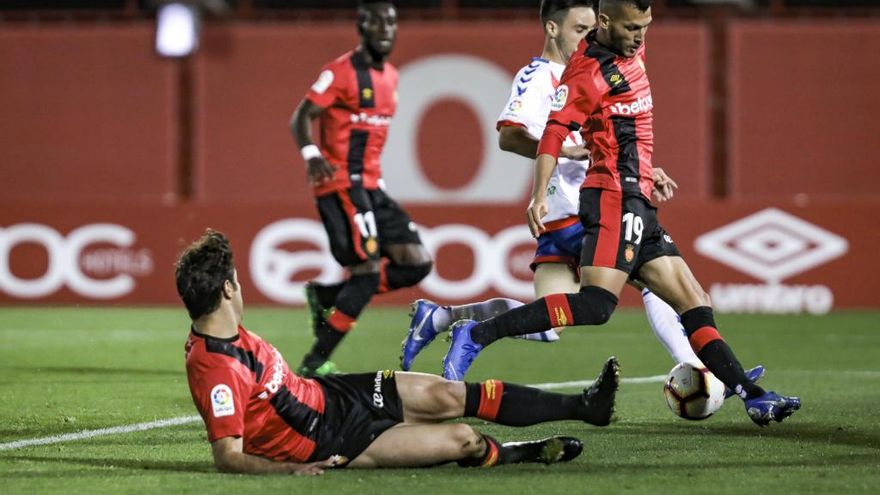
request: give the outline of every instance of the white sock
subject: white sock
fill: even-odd
[[[691,347],[677,313],[665,302],[647,289],[642,290],[642,296],[649,323],[656,337],[664,346],[672,358],[678,363],[689,361],[700,361],[693,351]]]
[[[494,298],[485,301],[459,306],[442,306],[437,308],[432,315],[432,321],[435,329],[439,332],[448,331],[450,325],[462,319],[469,319],[481,322],[525,304],[514,299],[504,298]],[[560,339],[557,333],[551,329],[547,331],[515,336],[515,338],[541,342],[554,342]]]
[[[554,329],[545,331],[534,333],[519,335],[515,335],[514,338],[522,339],[524,340],[542,342],[549,343],[554,342],[559,340],[559,336]]]

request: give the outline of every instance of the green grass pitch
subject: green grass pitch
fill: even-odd
[[[675,418],[665,405],[660,383],[622,384],[618,398],[616,422],[604,429],[569,421],[514,430],[474,420],[478,427],[504,441],[565,433],[585,440],[585,454],[568,465],[525,465],[486,470],[446,467],[374,471],[338,470],[317,478],[243,476],[219,474],[214,471],[201,422],[40,446],[0,450],[0,493],[285,493],[376,494],[669,493],[878,493],[880,486],[880,314],[873,312],[843,312],[825,316],[718,316],[721,331],[746,365],[766,364],[765,387],[803,398],[803,408],[785,422],[761,429],[750,422],[736,398],[705,422],[691,422]],[[183,366],[183,346],[189,322],[181,309],[117,308],[69,308],[3,308],[0,312],[0,444],[22,440],[197,414],[189,396]],[[620,310],[605,327],[571,329],[555,344],[507,341],[489,347],[473,367],[469,379],[497,378],[520,383],[561,382],[594,378],[605,356],[618,355],[624,379],[664,374],[674,365],[648,329],[643,312]],[[370,308],[334,358],[347,372],[397,367],[400,342],[409,320],[405,308]],[[247,308],[244,325],[276,345],[294,367],[310,343],[304,310]],[[445,345],[439,340],[416,360],[416,370],[438,372]]]

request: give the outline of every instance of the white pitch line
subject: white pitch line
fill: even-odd
[[[0,444],[0,451],[17,449],[34,446],[46,445],[80,440],[103,436],[135,432],[186,424],[201,421],[201,417],[195,415],[171,418],[149,422],[83,431],[47,437],[21,440]],[[546,390],[587,387],[592,384],[594,380],[582,380],[578,381],[556,382],[533,384],[529,386]],[[634,383],[632,384],[661,382],[666,378],[666,374],[648,377],[626,378],[621,379],[621,383]]]
[[[584,380],[580,381],[557,382],[533,384],[527,386],[548,390],[571,388],[578,388],[590,386],[594,380]],[[629,378],[622,378],[620,383],[627,384],[661,383],[666,379],[666,375],[657,375],[656,376]]]
[[[85,430],[79,432],[40,438],[22,440],[0,444],[0,451],[17,449],[31,446],[44,445],[81,440],[101,436],[127,433],[167,427],[201,421],[201,416],[185,416],[179,417],[128,425],[91,430]]]

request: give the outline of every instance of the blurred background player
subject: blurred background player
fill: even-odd
[[[540,18],[546,38],[541,57],[535,57],[515,75],[508,100],[497,122],[500,149],[534,160],[550,111],[550,105],[568,60],[596,21],[593,0],[543,0],[540,9]],[[578,218],[579,195],[589,163],[589,153],[579,132],[569,132],[562,145],[559,159],[546,187],[548,211],[542,220],[546,229],[538,235],[538,245],[533,263],[535,294],[538,298],[557,293],[575,293],[579,291],[578,268],[584,230]],[[510,298],[495,298],[480,303],[457,306],[441,306],[422,298],[413,304],[413,318],[403,345],[401,368],[409,371],[416,355],[440,333],[446,331],[455,322],[462,319],[482,321],[524,304]],[[642,296],[651,328],[676,363],[699,361],[688,341],[675,310],[646,289],[642,289]],[[677,186],[661,169],[655,168],[653,198],[657,203],[671,199]],[[518,336],[542,342],[555,342],[562,328]],[[755,380],[764,370],[760,366],[748,372]],[[445,371],[444,376],[449,379],[461,379]]]
[[[350,276],[345,282],[332,285],[306,284],[306,295],[316,339],[313,348],[305,355],[297,372],[305,377],[336,372],[336,367],[328,358],[354,324],[374,294],[415,285],[431,272],[432,261],[407,213],[385,193],[379,160],[396,107],[398,75],[396,68],[386,61],[394,46],[397,30],[397,13],[391,2],[363,0],[359,5],[357,25],[361,40],[358,47],[324,66],[319,76],[293,114],[290,128],[307,166],[307,173],[317,199],[317,207],[328,235],[332,254],[339,263],[347,268]],[[319,117],[321,137],[320,149],[311,137],[311,121]]]
[[[228,472],[318,474],[325,468],[346,466],[370,468],[431,466],[454,461],[465,467],[530,462],[550,463],[568,461],[581,454],[583,443],[572,437],[553,437],[538,441],[501,444],[466,424],[440,424],[444,420],[471,416],[510,426],[525,426],[553,420],[581,420],[601,427],[610,423],[620,373],[615,358],[608,359],[595,383],[579,395],[557,394],[495,380],[471,384],[447,381],[437,376],[419,373],[398,373],[389,370],[359,374],[338,374],[308,380],[292,373],[278,349],[242,327],[244,304],[230,244],[223,234],[209,230],[179,256],[175,269],[177,290],[193,322],[185,347],[188,382],[194,403],[204,421],[217,469]]]
[[[661,224],[649,200],[655,188],[652,163],[653,141],[652,97],[646,72],[644,37],[651,20],[651,0],[601,0],[597,28],[590,31],[568,63],[551,104],[551,112],[537,152],[536,175],[529,212],[529,226],[534,236],[545,232],[544,218],[548,211],[547,188],[565,139],[572,130],[580,130],[590,149],[593,162],[587,173],[580,195],[579,217],[585,231],[580,262],[581,288],[577,293],[553,294],[483,322],[463,321],[453,326],[451,346],[444,361],[444,375],[462,378],[480,350],[501,337],[542,331],[559,326],[598,325],[608,321],[617,304],[618,295],[632,275],[676,309],[695,354],[730,389],[744,399],[746,410],[752,420],[763,427],[772,420],[781,421],[800,407],[800,399],[764,391],[747,376],[733,352],[718,333],[708,295],[702,289]]]

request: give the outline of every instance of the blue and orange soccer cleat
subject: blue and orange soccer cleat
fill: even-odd
[[[756,383],[764,376],[765,372],[765,368],[761,365],[754,366],[755,367],[745,371],[745,375],[751,382]],[[725,387],[725,400],[736,395],[735,391],[729,388],[730,387]]]
[[[469,368],[484,346],[478,344],[472,340],[470,331],[478,322],[471,320],[461,320],[454,323],[451,328],[451,343],[448,351],[443,361],[443,377],[449,380],[463,381],[466,374]]]
[[[781,422],[787,417],[800,408],[801,402],[798,397],[790,397],[782,396],[771,391],[769,391],[760,396],[750,399],[744,401],[747,413],[754,422],[760,426],[767,426],[772,419],[777,422]]]
[[[411,321],[406,338],[401,342],[402,350],[400,358],[401,362],[401,369],[405,371],[409,371],[415,358],[421,350],[434,340],[439,332],[434,326],[432,317],[434,313],[440,306],[426,299],[418,299],[411,306]]]

